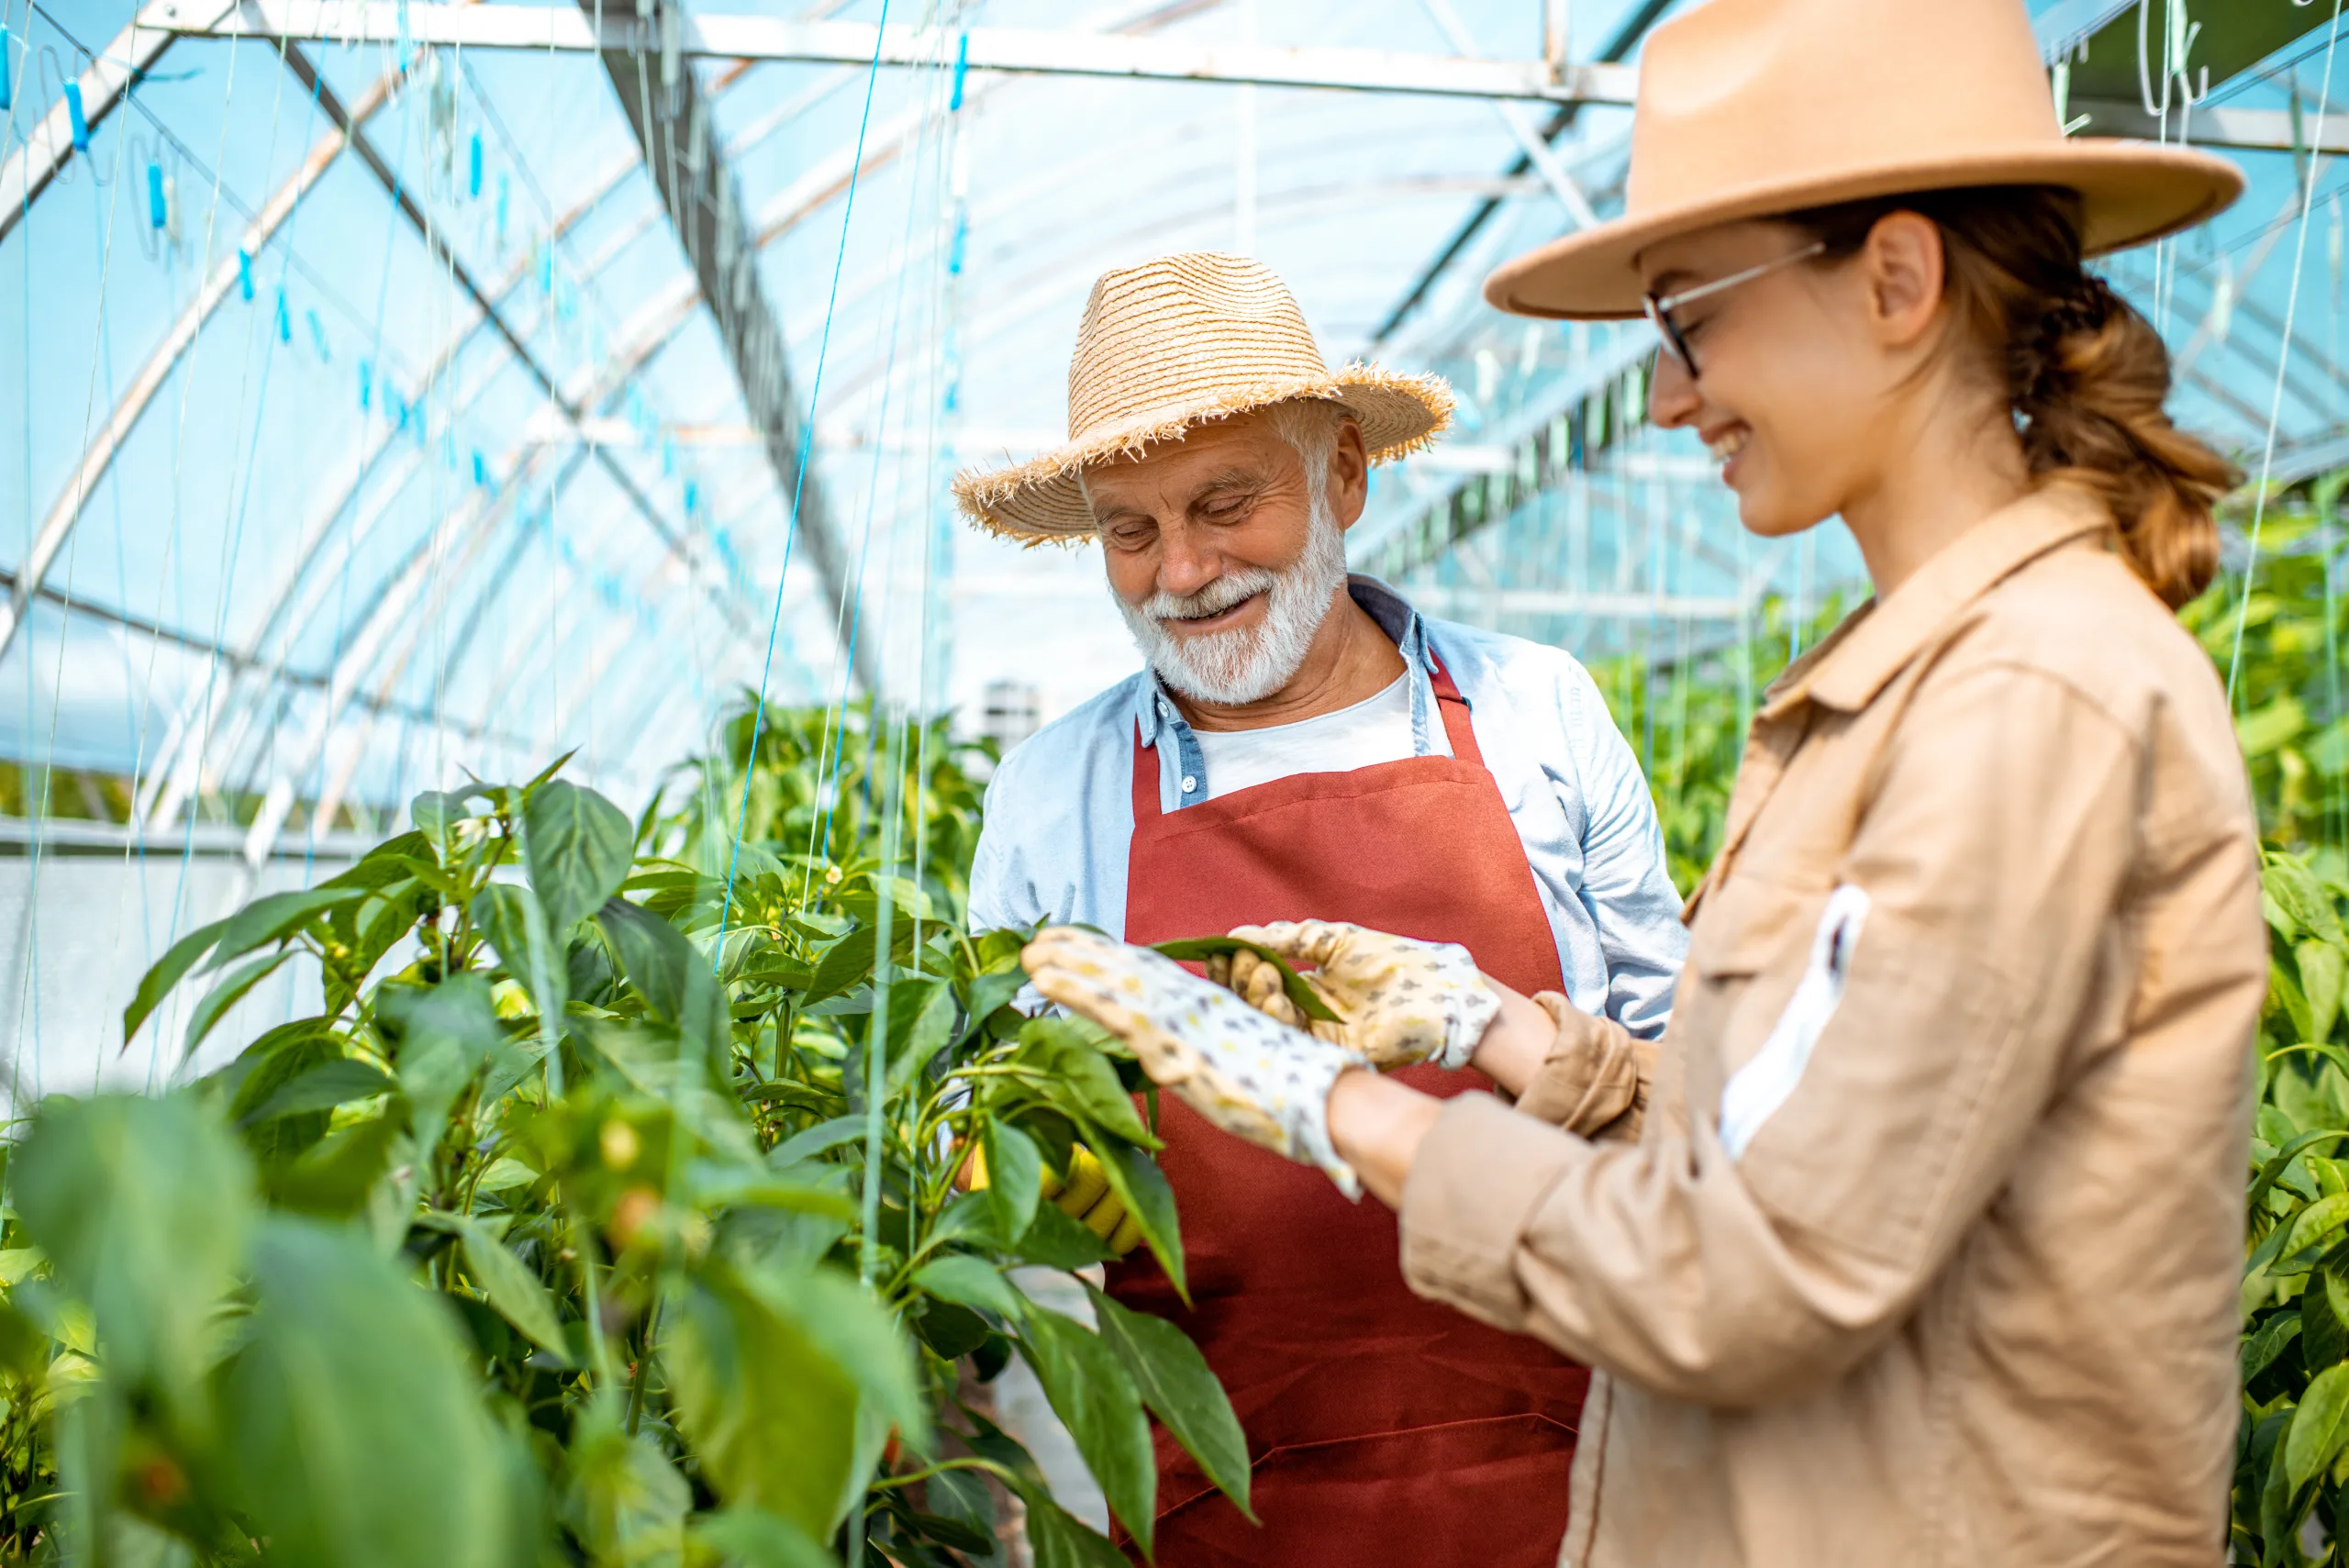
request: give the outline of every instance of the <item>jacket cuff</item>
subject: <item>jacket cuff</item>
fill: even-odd
[[[1403,1192],[1400,1210],[1401,1262],[1407,1283],[1418,1296],[1449,1304],[1507,1331],[1521,1331],[1529,1304],[1516,1274],[1515,1259],[1520,1235],[1554,1184],[1592,1152],[1584,1140],[1514,1111],[1491,1095],[1472,1092],[1452,1098],[1419,1146]]]
[[[1580,1014],[1562,995],[1542,992],[1533,998],[1550,1017],[1558,1032],[1551,1051],[1516,1102],[1518,1112],[1588,1139],[1624,1132],[1636,1137],[1639,1110],[1643,1106],[1643,1074],[1638,1042],[1616,1022]]]

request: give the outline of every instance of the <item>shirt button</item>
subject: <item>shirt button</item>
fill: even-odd
[[[1197,787],[1197,779],[1193,776],[1186,775],[1181,782],[1181,788],[1186,793],[1190,793],[1195,791]]]
[[[1171,717],[1171,710],[1170,706],[1165,700],[1162,699],[1157,702],[1157,708],[1161,717]]]

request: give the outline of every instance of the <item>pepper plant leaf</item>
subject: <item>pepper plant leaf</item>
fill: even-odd
[[[126,1045],[150,1013],[196,962],[215,945],[230,922],[227,918],[201,928],[178,940],[144,975],[124,1014],[124,1038]]]
[[[1199,1463],[1202,1471],[1250,1519],[1250,1462],[1245,1436],[1229,1400],[1200,1351],[1177,1326],[1161,1318],[1130,1310],[1088,1284],[1101,1340],[1119,1356],[1149,1408]]]
[[[1285,994],[1302,1015],[1319,1021],[1342,1022],[1342,1016],[1332,1009],[1326,999],[1276,951],[1263,945],[1230,936],[1210,936],[1154,943],[1152,951],[1175,961],[1200,962],[1245,950],[1275,967],[1281,976]]]
[[[1125,1525],[1147,1555],[1152,1554],[1156,1485],[1155,1462],[1139,1390],[1119,1359],[1103,1340],[1073,1319],[1039,1306],[1027,1314],[1020,1335],[1030,1366],[1118,1519]]]
[[[997,1236],[1007,1244],[1015,1244],[1025,1235],[1036,1213],[1041,1192],[1042,1159],[1034,1140],[1016,1127],[988,1118],[980,1137],[987,1198],[996,1217]]]
[[[541,784],[529,795],[521,817],[525,855],[531,884],[545,910],[550,928],[558,936],[594,913],[614,895],[629,871],[634,834],[627,815],[598,793],[559,778]]]
[[[1096,1136],[1087,1140],[1097,1154],[1107,1178],[1183,1300],[1189,1300],[1176,1206],[1170,1184],[1147,1152],[1119,1139]]]
[[[331,885],[267,895],[248,905],[225,924],[207,968],[217,969],[263,945],[287,939],[323,913],[364,900],[369,891],[362,887]]]
[[[226,1451],[241,1505],[269,1545],[270,1561],[294,1568],[503,1568],[524,1556],[508,1504],[511,1462],[474,1389],[456,1324],[447,1307],[413,1285],[356,1233],[273,1216],[256,1232],[251,1259],[254,1302],[244,1347],[225,1371],[222,1407],[238,1440]]]

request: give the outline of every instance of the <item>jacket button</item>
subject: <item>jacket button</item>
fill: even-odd
[[[1197,787],[1197,782],[1195,777],[1187,775],[1181,780],[1181,787],[1184,793],[1190,793],[1195,791]]]

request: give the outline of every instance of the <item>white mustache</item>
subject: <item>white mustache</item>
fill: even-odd
[[[1176,595],[1161,589],[1138,606],[1139,611],[1155,620],[1202,619],[1222,613],[1253,596],[1272,590],[1279,581],[1278,574],[1264,568],[1244,568],[1229,572],[1191,595]]]

